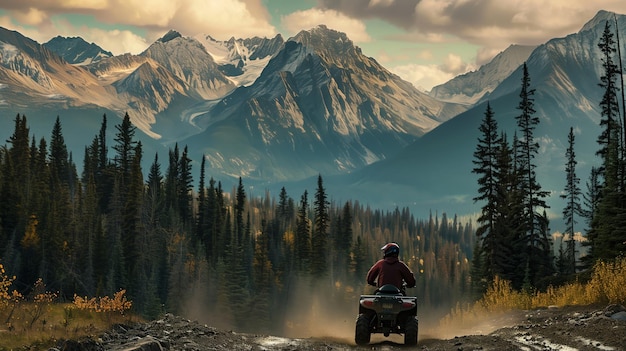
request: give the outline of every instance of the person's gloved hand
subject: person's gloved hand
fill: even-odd
[[[376,283],[374,282],[368,282],[368,284],[372,286],[376,286]]]

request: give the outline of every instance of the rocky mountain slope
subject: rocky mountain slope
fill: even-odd
[[[84,65],[94,63],[106,58],[113,57],[112,53],[103,49],[94,43],[88,43],[83,39],[79,37],[66,38],[66,37],[57,36],[42,45],[44,46],[61,57],[70,64],[79,65]]]
[[[466,109],[463,105],[439,101],[421,92],[361,52],[345,34],[321,26],[301,33],[286,41],[281,37],[240,39],[218,42],[207,36],[195,38],[184,37],[175,31],[170,31],[140,54],[105,57],[96,49],[89,65],[81,40],[59,37],[47,44],[54,52],[15,32],[0,30],[0,39],[3,63],[0,67],[0,87],[11,87],[10,94],[3,94],[0,109],[12,115],[23,113],[38,126],[39,122],[57,116],[76,115],[79,108],[82,126],[92,121],[92,133],[76,129],[73,122],[63,128],[81,139],[82,149],[97,131],[103,114],[122,116],[127,113],[141,132],[144,145],[158,141],[165,149],[177,143],[188,146],[197,162],[205,154],[215,177],[236,179],[241,176],[259,184],[270,182],[305,179],[320,174],[330,175],[345,174],[392,155],[437,126]],[[35,129],[35,134],[44,135],[50,131]],[[5,131],[10,131],[11,121],[7,119]]]
[[[420,92],[407,82],[392,74],[374,60],[367,57],[342,33],[321,26],[309,31],[303,31],[285,43],[283,47],[269,62],[257,80],[251,86],[239,88],[204,112],[196,114],[192,122],[204,131],[182,141],[192,149],[199,150],[207,157],[210,169],[221,170],[225,175],[241,176],[253,181],[278,181],[303,179],[320,174],[331,175],[347,173],[366,165],[391,156],[416,139],[465,109],[462,105],[441,102]]]
[[[601,52],[596,48],[607,20],[614,26],[614,14],[601,10],[580,32],[561,38],[555,38],[536,48],[526,61],[530,78],[531,88],[535,89],[534,100],[535,114],[540,120],[534,135],[540,146],[537,158],[537,179],[542,188],[550,192],[548,214],[557,224],[551,225],[551,230],[563,230],[559,223],[564,205],[559,197],[565,186],[565,151],[568,144],[567,137],[570,127],[575,127],[575,150],[578,163],[576,171],[583,187],[590,175],[591,167],[599,165],[595,154],[598,149],[597,138],[600,132],[600,104],[602,92],[598,85],[602,71]],[[337,181],[344,197],[348,194],[367,194],[367,190],[376,187],[377,193],[364,201],[384,202],[389,206],[408,206],[426,216],[430,211],[440,210],[458,214],[475,214],[479,207],[471,200],[476,194],[477,188],[472,161],[479,134],[479,126],[484,116],[486,105],[484,101],[439,126],[392,157],[357,171],[349,177]],[[517,130],[516,117],[519,113],[518,108],[522,73],[519,67],[491,92],[488,99],[499,127],[506,134],[511,142]],[[617,15],[620,34],[626,32],[626,15]],[[626,47],[622,47],[622,52],[626,52]]]
[[[428,95],[440,100],[466,104],[471,105],[488,98],[490,93],[505,79],[526,61],[536,46],[511,45],[505,50],[497,55],[488,63],[482,66],[476,71],[470,72],[460,75],[445,83],[432,88]]]
[[[284,43],[283,37],[279,34],[271,39],[257,37],[244,39],[238,39],[232,38],[227,41],[219,41],[214,39],[210,36],[203,35],[195,38],[203,44],[206,49],[218,66],[220,71],[226,75],[236,86],[250,86],[258,77],[271,58],[279,51]]]

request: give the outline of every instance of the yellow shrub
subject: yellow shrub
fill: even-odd
[[[560,306],[584,305],[613,303],[626,304],[626,256],[611,262],[599,262],[594,266],[591,280],[585,284],[576,281],[559,287],[550,286],[545,292],[521,292],[513,289],[510,282],[496,277],[481,299],[475,303],[463,306],[457,305],[441,322],[441,326],[460,325],[469,325],[493,313],[515,310],[524,310],[549,306],[553,305]]]
[[[606,303],[626,303],[626,257],[609,262],[598,262],[594,267],[592,278],[587,287],[587,295],[594,298],[595,302]]]
[[[86,297],[81,297],[74,294],[74,305],[80,309],[91,310],[97,312],[118,312],[122,314],[126,311],[132,308],[132,302],[127,300],[126,295],[125,297],[126,290],[120,290],[119,292],[115,293],[113,298],[106,296],[99,298],[93,298],[89,299]]]

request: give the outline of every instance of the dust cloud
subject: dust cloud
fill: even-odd
[[[315,338],[338,341],[349,344],[354,343],[354,331],[356,318],[358,311],[358,293],[354,292],[347,294],[342,290],[328,283],[324,284],[320,282],[314,283],[307,280],[299,280],[292,288],[286,314],[285,329],[285,336],[292,338]]]
[[[519,312],[512,312],[508,313],[498,313],[490,315],[466,317],[440,319],[431,323],[427,324],[427,327],[421,329],[420,339],[432,339],[447,340],[458,336],[475,335],[487,335],[501,328],[517,324],[522,318]],[[420,327],[424,325],[420,321]]]
[[[370,294],[369,287],[365,287],[366,291],[356,291],[350,287],[343,287],[334,285],[328,281],[320,281],[314,282],[303,278],[294,280],[285,287],[287,299],[281,301],[280,314],[282,318],[274,318],[275,325],[262,329],[238,330],[229,313],[221,313],[219,305],[229,303],[218,299],[217,288],[206,283],[198,283],[191,289],[182,306],[182,316],[219,329],[260,334],[269,334],[280,337],[303,339],[307,338],[328,340],[351,345],[355,344],[354,339],[355,323],[358,312],[358,301],[361,294]],[[473,316],[472,318],[442,319],[450,309],[446,308],[436,309],[418,305],[419,332],[418,340],[436,339],[446,340],[465,335],[486,335],[498,329],[518,323],[524,317],[518,314],[499,314],[484,316]],[[372,342],[387,340],[392,342],[403,343],[401,336],[392,335],[387,338],[378,334],[372,334]]]

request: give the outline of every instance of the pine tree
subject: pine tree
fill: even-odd
[[[564,252],[564,268],[563,273],[568,274],[572,274],[576,272],[576,243],[574,237],[575,233],[576,217],[583,215],[580,199],[582,193],[579,185],[580,181],[576,174],[576,166],[577,164],[574,147],[575,139],[573,126],[571,127],[568,137],[568,147],[566,151],[566,164],[565,168],[566,176],[566,184],[564,192],[560,197],[566,200],[566,206],[563,210],[563,217],[565,221],[566,227],[565,233],[569,234],[569,239],[567,242],[567,246]]]
[[[28,170],[30,153],[29,142],[29,130],[27,126],[26,117],[18,114],[15,119],[15,126],[14,131],[7,141],[12,146],[4,149],[4,153],[2,169],[2,185],[0,188],[0,193],[2,200],[0,203],[0,223],[2,226],[2,235],[0,235],[0,245],[1,253],[4,257],[4,262],[9,262],[14,257],[9,257],[8,253],[13,251],[16,247],[10,247],[12,243],[16,243],[20,238],[16,237],[17,233],[23,232],[25,226],[26,216],[24,212],[26,208],[24,188],[20,180],[24,177],[28,177]],[[9,267],[14,265],[5,264]]]
[[[234,225],[235,231],[235,237],[238,244],[242,243],[245,229],[243,217],[244,213],[246,196],[241,177],[239,177],[239,180],[236,193],[234,210],[235,214],[235,221]]]
[[[129,186],[131,175],[131,170],[134,154],[134,150],[137,143],[134,139],[136,128],[132,123],[128,114],[126,113],[121,123],[116,126],[117,133],[114,139],[116,143],[113,147],[116,153],[114,160],[118,171],[122,176],[120,180],[121,181],[122,189],[125,190]]]
[[[308,192],[305,190],[301,197],[300,205],[298,211],[294,247],[295,255],[296,269],[301,272],[307,270],[309,264],[311,248],[310,233],[311,228],[308,216]]]
[[[133,158],[131,165],[129,181],[125,198],[123,220],[123,247],[125,252],[126,264],[126,268],[128,276],[133,276],[133,272],[136,268],[137,262],[142,254],[147,254],[139,249],[138,242],[138,238],[144,230],[142,222],[144,189],[143,173],[141,168],[142,152],[142,146],[141,142],[137,142],[132,154]],[[144,288],[136,285],[135,289],[129,290],[129,296],[133,296]]]
[[[321,175],[318,175],[318,186],[315,194],[314,207],[314,223],[311,240],[311,272],[314,277],[319,277],[323,275],[327,272],[327,242],[329,223],[329,217],[328,208],[329,204]]]
[[[207,254],[206,245],[208,244],[204,241],[205,237],[205,233],[207,230],[207,198],[205,182],[205,165],[206,159],[203,154],[200,169],[200,175],[197,194],[197,210],[195,232],[195,240],[196,240],[202,243],[205,249],[205,255]]]
[[[526,266],[524,250],[527,248],[524,240],[523,211],[522,191],[520,191],[518,174],[515,161],[515,148],[510,146],[506,134],[502,133],[500,138],[494,175],[497,186],[496,201],[496,211],[499,215],[494,225],[494,232],[498,234],[490,244],[496,247],[494,257],[493,274],[511,282],[516,289],[521,288],[524,275],[522,268]],[[484,280],[487,284],[491,282]]]
[[[584,206],[583,209],[583,216],[585,219],[587,226],[587,231],[586,240],[582,242],[582,246],[587,248],[588,253],[581,258],[581,268],[588,269],[592,267],[594,263],[594,258],[590,252],[593,251],[589,248],[597,241],[597,231],[592,228],[596,224],[595,217],[598,213],[598,207],[600,202],[602,187],[599,177],[600,177],[600,171],[597,167],[592,167],[588,181],[586,183],[586,191],[583,195]]]
[[[532,286],[542,277],[538,276],[539,271],[549,271],[549,267],[553,265],[549,257],[552,253],[542,244],[541,231],[543,218],[538,214],[538,210],[544,209],[548,207],[544,199],[548,196],[549,192],[542,190],[537,180],[535,171],[536,165],[533,161],[538,153],[539,145],[534,138],[534,132],[539,122],[539,118],[535,116],[534,101],[534,89],[530,89],[530,78],[526,63],[524,63],[519,105],[520,115],[516,116],[518,127],[522,135],[520,139],[516,157],[523,203],[523,225],[525,232],[526,255],[529,281]]]
[[[99,200],[100,212],[103,213],[108,209],[110,198],[113,188],[113,184],[115,176],[115,171],[109,161],[108,156],[108,151],[106,134],[107,130],[107,119],[106,115],[103,115],[101,126],[97,139],[97,149],[91,151],[96,154],[95,158],[97,163],[95,174],[95,178]]]
[[[602,118],[600,123],[602,130],[598,140],[600,147],[597,153],[602,158],[602,164],[599,169],[604,181],[602,185],[596,213],[593,216],[593,221],[588,236],[590,248],[588,261],[603,259],[612,259],[620,255],[623,250],[623,244],[626,240],[626,235],[622,229],[626,223],[626,194],[624,190],[624,176],[619,174],[622,167],[623,160],[619,152],[625,150],[620,140],[621,133],[619,123],[619,106],[617,96],[618,87],[616,82],[617,76],[621,74],[613,60],[616,49],[609,22],[607,21],[598,46],[602,53],[602,65],[605,73],[601,76],[600,88],[604,89],[603,97],[600,103],[602,114]]]
[[[171,213],[180,214],[180,204],[179,197],[181,190],[179,189],[180,185],[179,179],[180,164],[178,144],[175,144],[174,150],[169,149],[169,161],[165,179],[165,210]],[[169,220],[165,225],[170,225]]]
[[[70,169],[68,160],[69,156],[62,132],[62,129],[59,117],[57,116],[53,129],[50,144],[50,154],[49,154],[52,177],[58,179],[60,183],[69,186],[70,176]]]
[[[180,216],[184,229],[191,233],[193,226],[193,212],[192,208],[193,198],[192,192],[193,188],[193,183],[191,159],[189,157],[188,147],[186,145],[179,160],[178,183],[178,200],[179,204],[178,207],[180,211]],[[197,245],[197,242],[193,241],[193,246]]]
[[[479,138],[473,161],[475,168],[471,171],[479,175],[478,183],[479,187],[478,191],[479,195],[473,198],[474,202],[483,202],[480,215],[477,220],[479,226],[475,232],[481,243],[477,247],[482,251],[475,253],[481,256],[482,269],[476,270],[475,274],[482,274],[471,278],[476,282],[484,280],[492,282],[497,272],[501,272],[503,267],[497,267],[496,255],[501,248],[499,246],[501,231],[495,231],[496,223],[502,214],[498,212],[499,188],[503,183],[498,182],[497,172],[499,147],[502,147],[498,129],[497,122],[494,118],[494,113],[488,101],[484,118],[478,130],[482,133]]]

